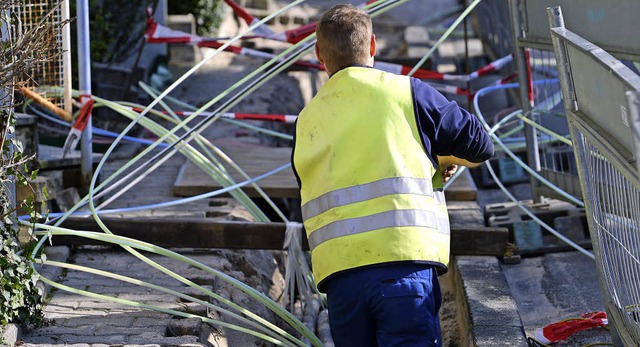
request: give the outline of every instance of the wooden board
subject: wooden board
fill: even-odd
[[[291,154],[291,148],[285,147],[268,147],[245,143],[225,143],[214,143],[251,177],[256,177],[290,162]],[[173,195],[185,197],[200,195],[223,187],[216,182],[206,173],[189,160],[182,167],[173,188]],[[287,168],[279,173],[269,176],[256,183],[272,198],[299,198],[299,188],[295,177],[291,168]],[[468,170],[465,170],[445,192],[446,200],[451,201],[475,201],[477,197],[477,188]],[[245,180],[234,170],[225,164],[225,167],[235,182],[240,182]],[[251,197],[260,197],[253,187],[248,186],[242,189]]]
[[[181,219],[136,218],[135,220],[109,217],[102,219],[106,226],[115,234],[151,243],[163,247],[251,249],[266,249],[277,250],[282,249],[286,227],[285,223],[264,223],[217,221],[202,219]],[[509,233],[508,228],[498,227],[462,227],[451,229],[451,253],[455,255],[486,255],[503,256],[507,245]],[[70,229],[101,232],[101,230],[93,219],[73,217],[63,222],[62,227]],[[90,239],[71,236],[54,236],[51,242],[55,245],[91,245],[102,243]],[[308,250],[307,239],[303,236],[303,249]]]
[[[291,156],[291,148],[285,147],[266,147],[253,144],[236,142],[232,142],[214,143],[252,178],[266,173],[290,162]],[[173,188],[173,195],[185,197],[203,194],[223,187],[201,169],[189,160],[182,166]],[[299,198],[299,189],[292,168],[288,168],[260,180],[256,183],[272,198]],[[224,163],[225,168],[235,182],[241,182],[246,180],[228,164]],[[255,189],[250,186],[242,188],[250,197],[260,197]]]

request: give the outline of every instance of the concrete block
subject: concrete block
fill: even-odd
[[[174,319],[170,321],[167,330],[169,336],[183,336],[187,335],[200,336],[200,328],[202,324],[202,320],[195,318],[187,318],[185,319]]]
[[[558,217],[554,219],[554,228],[563,235],[575,242],[580,242],[590,238],[588,225],[585,214],[575,214],[571,215],[562,217]]]
[[[541,229],[540,225],[536,222],[531,220],[524,220],[526,221],[515,222],[513,225],[513,230],[514,238],[515,242],[519,249],[538,249],[544,246]]]
[[[123,85],[130,77],[133,73],[134,82],[143,78],[143,71],[140,69],[132,70],[130,67],[120,66],[114,64],[94,63],[92,66],[92,79],[97,83],[105,84],[106,85],[119,86],[122,94]]]
[[[105,316],[93,316],[71,317],[64,320],[56,321],[56,325],[60,326],[69,327],[74,327],[82,325],[94,325],[98,326],[103,324],[107,326],[126,327],[131,327],[134,319],[132,316],[111,316],[107,315]]]
[[[470,319],[469,324],[478,347],[491,346],[511,346],[504,343],[517,343],[513,346],[527,346],[519,342],[526,342],[523,325],[515,301],[511,296],[508,284],[496,257],[476,256],[458,256],[456,260],[457,268],[461,278],[468,305]]]
[[[153,344],[157,343],[163,346],[184,346],[188,344],[195,344],[199,342],[198,336],[189,336],[191,335],[176,337],[155,337],[142,335],[138,336],[130,336],[127,340],[127,344],[140,344],[144,345]],[[202,347],[202,344],[197,345]]]
[[[66,262],[69,257],[70,252],[69,247],[65,246],[48,246],[45,250],[45,254],[48,260],[50,260],[62,262]],[[41,276],[51,279],[55,281],[60,275],[62,272],[62,267],[43,265],[39,264],[35,264],[34,266]],[[42,281],[38,281],[36,285],[42,297],[46,297],[50,291],[51,287]]]
[[[451,228],[457,228],[484,227],[485,225],[483,212],[477,202],[467,201],[448,201],[447,206],[448,214]]]
[[[577,206],[560,200],[551,199],[547,199],[539,203],[535,203],[531,200],[524,200],[520,202],[525,208],[548,225],[553,225],[555,218],[559,217],[566,216],[572,211],[577,211]],[[502,226],[520,221],[524,219],[530,219],[524,211],[515,203],[511,202],[503,203],[489,204],[485,206],[485,216],[489,222],[489,226]]]
[[[488,162],[499,180],[503,185],[508,186],[519,183],[527,182],[530,179],[528,173],[514,160],[510,157],[497,155],[489,160]],[[492,187],[497,186],[495,180],[485,165],[471,169],[479,186],[484,187]],[[516,153],[517,157],[526,163],[526,155],[523,153]]]
[[[278,18],[278,22],[283,25],[288,25],[290,21],[290,18],[287,16],[279,16]]]
[[[33,180],[28,180],[28,184],[25,186],[16,186],[16,193],[17,201],[21,202],[31,196],[33,196],[35,201],[35,208],[38,213],[45,213],[51,211],[51,200],[56,198],[56,194],[57,188],[54,180],[44,176],[38,176]],[[26,210],[22,208],[18,209],[18,215],[26,214]]]
[[[111,346],[114,345],[120,345],[127,340],[127,335],[111,334],[113,335],[65,335],[64,337],[67,344],[81,343],[96,344],[106,344]]]
[[[13,347],[17,341],[20,335],[20,331],[19,327],[15,324],[9,324],[3,327],[0,327],[1,336],[0,336],[3,342],[7,344],[9,346]]]
[[[38,329],[38,333],[42,335],[58,336],[62,335],[77,336],[92,336],[96,330],[96,326],[86,325],[82,325],[84,326],[66,327],[48,326]],[[79,342],[87,342],[85,341],[76,341]]]
[[[249,9],[269,10],[269,2],[266,0],[247,0],[246,4],[246,8]]]
[[[22,153],[24,158],[34,156],[34,159],[37,158],[38,144],[37,117],[31,115],[20,113],[16,113],[16,118],[15,139],[21,143],[22,147]],[[28,164],[30,169],[35,168],[36,163],[33,161]]]
[[[67,212],[80,201],[80,197],[77,188],[73,187],[68,188],[58,192],[57,193],[55,201],[57,205],[60,212]]]
[[[443,58],[459,58],[465,56],[465,45],[464,40],[454,40],[450,41],[446,41],[439,45],[437,51],[439,56]],[[483,49],[482,41],[479,39],[468,39],[468,46],[469,56],[472,57],[482,55],[484,54]]]
[[[528,347],[529,345],[521,327],[507,326],[502,327],[498,326],[489,326],[485,327],[474,327],[475,335],[475,347]]]
[[[162,313],[162,317],[154,317],[156,318],[149,317],[145,317],[138,315],[137,314],[132,325],[133,326],[166,326],[167,321],[168,319],[168,315],[164,313]]]
[[[429,33],[426,27],[420,26],[408,26],[404,31],[404,39],[409,46],[419,45],[422,46],[427,46],[429,42]]]
[[[503,158],[498,158],[498,171],[500,175],[502,182],[507,183],[518,183],[526,181],[528,178],[522,166],[519,165],[516,161],[509,157]]]
[[[55,199],[57,196],[57,192],[61,186],[58,185],[59,181],[46,176],[39,175],[33,180],[29,180],[28,184],[33,190],[32,194],[35,194],[35,200],[39,202]]]
[[[429,49],[428,47],[410,46],[407,49],[407,57],[410,58],[421,58],[426,55]]]
[[[106,324],[98,326],[97,327],[93,335],[100,336],[106,336],[114,334],[121,335],[136,335],[144,333],[152,333],[156,334],[160,336],[165,333],[165,327],[161,326],[143,327],[135,328],[130,326],[128,327],[113,326]]]
[[[199,49],[194,46],[183,44],[169,44],[169,55],[172,62],[193,62],[201,60],[201,55]],[[167,25],[172,29],[195,35],[196,33],[196,20],[193,14],[183,14],[179,15],[168,15]]]

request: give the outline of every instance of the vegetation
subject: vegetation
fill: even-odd
[[[175,1],[169,2],[169,8],[168,10],[170,14],[193,14],[196,19],[197,28],[196,29],[198,34],[203,36],[216,35],[223,18],[223,9],[222,0],[188,0],[184,1]]]
[[[32,267],[33,259],[31,251],[33,244],[22,244],[18,238],[19,232],[18,218],[16,212],[19,207],[27,211],[33,219],[40,217],[35,212],[33,196],[21,201],[16,201],[14,185],[26,185],[29,175],[26,164],[31,158],[22,156],[22,144],[15,139],[16,124],[14,90],[30,77],[29,72],[36,66],[54,57],[56,53],[51,49],[55,43],[55,38],[64,23],[51,24],[45,19],[53,14],[53,9],[38,23],[34,23],[29,30],[21,29],[20,20],[12,10],[21,5],[22,0],[0,0],[0,26],[2,30],[2,36],[0,56],[0,139],[1,143],[0,168],[0,324],[5,325],[10,323],[31,324],[39,325],[42,321],[42,299],[36,287],[37,275]]]

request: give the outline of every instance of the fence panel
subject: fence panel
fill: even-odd
[[[551,39],[549,31],[546,8],[554,6],[561,6],[566,15],[565,24],[575,33],[584,37],[588,37],[591,42],[601,47],[617,57],[633,60],[638,60],[640,56],[640,37],[637,33],[636,23],[638,14],[640,14],[640,1],[634,0],[521,0],[520,5],[523,21],[524,36],[521,41],[533,45],[538,44],[547,46],[551,49]]]
[[[635,105],[629,103],[628,93],[640,93],[640,77],[615,58],[599,47],[565,28],[559,6],[549,10],[552,39],[557,62],[579,175],[591,237],[595,253],[600,283],[610,324],[620,341],[626,346],[640,346],[640,253],[640,182],[637,169],[633,164],[639,156],[634,147],[638,134],[631,129],[630,112],[636,110]]]
[[[31,89],[37,89],[42,96],[68,112],[72,112],[71,89],[71,61],[69,24],[57,33],[52,33],[46,39],[51,45],[49,55],[55,57],[35,67],[29,74],[31,78],[22,82]],[[68,0],[54,2],[46,0],[27,0],[16,3],[12,8],[12,13],[19,19],[20,27],[13,30],[15,34],[26,31],[38,25],[45,15],[56,6],[52,15],[47,18],[47,23],[57,26],[69,19],[69,5]],[[64,91],[61,97],[59,91],[46,90],[45,86],[52,87],[62,87]]]

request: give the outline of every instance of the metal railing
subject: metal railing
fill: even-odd
[[[638,101],[637,96],[640,91],[640,77],[615,58],[599,47],[565,28],[560,7],[548,8],[551,33],[573,145],[598,272],[599,279],[609,323],[612,327],[614,342],[628,346],[640,346],[640,247],[640,182],[636,165],[640,153],[637,146],[640,133],[635,126],[638,120]]]

